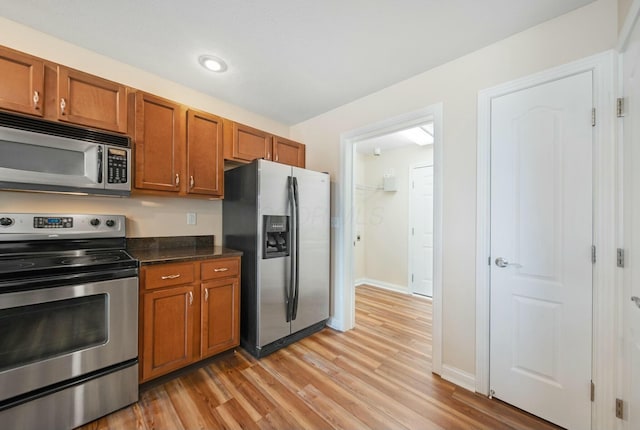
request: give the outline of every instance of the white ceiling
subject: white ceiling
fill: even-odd
[[[156,74],[286,124],[294,124],[359,98],[552,18],[592,2],[588,0],[225,0],[56,0],[0,0],[0,15],[83,47]],[[223,74],[208,73],[197,64],[197,57],[203,54],[217,55],[227,61],[230,70]]]

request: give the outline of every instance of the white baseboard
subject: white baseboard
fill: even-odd
[[[355,286],[357,287],[361,285],[368,285],[379,288],[389,290],[406,294],[411,294],[411,293],[406,286],[399,285],[385,282],[368,278],[360,278],[355,281]]]
[[[442,373],[440,376],[444,379],[452,383],[472,392],[475,392],[475,375],[466,372],[454,367],[442,364]]]

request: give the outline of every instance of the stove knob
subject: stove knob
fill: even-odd
[[[111,219],[110,219],[106,221],[106,226],[109,227],[114,227],[115,225],[115,221]]]
[[[100,220],[96,218],[90,220],[90,224],[95,227],[96,227],[100,224]]]
[[[0,225],[3,226],[7,227],[12,225],[14,223],[13,219],[7,217],[3,217],[1,218],[0,219]]]

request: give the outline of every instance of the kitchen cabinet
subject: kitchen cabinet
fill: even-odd
[[[306,149],[304,144],[280,137],[274,135],[272,139],[273,155],[273,161],[298,167],[304,168],[306,163]]]
[[[134,143],[135,165],[134,179],[135,187],[139,189],[164,191],[178,194],[181,182],[185,180],[182,167],[185,142],[185,116],[183,108],[175,103],[147,93],[137,92],[135,96],[135,116]]]
[[[271,148],[272,144],[271,140],[272,136],[268,133],[237,122],[227,121],[225,125],[225,142],[226,158],[231,160],[243,162],[249,162],[255,159],[264,159],[271,160]]]
[[[146,380],[165,374],[190,364],[193,360],[193,326],[194,320],[193,299],[196,286],[192,285],[187,285],[149,292],[143,295],[142,303],[144,307],[144,319],[141,323],[143,334],[142,366],[141,379]]]
[[[142,266],[140,272],[140,366],[141,370],[140,381],[145,382],[211,356],[235,347],[239,345],[240,256],[216,259],[147,265]]]
[[[255,159],[263,159],[270,160],[299,167],[305,167],[305,145],[301,143],[270,134],[264,131],[239,123],[225,120],[224,149],[225,159],[236,162],[245,163],[251,162]]]
[[[123,85],[82,72],[58,65],[57,70],[57,120],[122,133],[127,133],[127,88]]]
[[[190,109],[187,113],[187,172],[189,176],[189,181],[185,193],[217,196],[222,197],[224,193],[223,124],[222,119],[210,114]]]
[[[135,126],[134,137],[135,159],[135,187],[139,190],[149,190],[182,195],[201,195],[213,197],[222,197],[224,192],[224,176],[222,137],[222,119],[214,115],[187,108],[177,103],[138,91],[135,96]]]
[[[121,133],[127,133],[127,90],[126,86],[16,51],[0,46],[0,108],[12,111],[43,117],[50,120],[66,122]]]
[[[44,72],[45,68],[44,61],[32,56],[0,46],[0,99],[0,109],[4,109],[22,113],[43,116],[44,108]]]

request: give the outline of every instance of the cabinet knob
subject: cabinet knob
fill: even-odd
[[[65,98],[61,98],[60,101],[60,111],[61,115],[65,115],[66,114],[65,110],[66,106],[66,102]]]
[[[195,184],[194,176],[192,174],[190,177],[190,188],[194,188]]]
[[[175,178],[175,185],[178,186],[179,186],[180,182],[180,178],[178,173],[176,173]]]
[[[33,101],[34,107],[37,111],[39,108],[39,101],[40,99],[39,92],[36,90],[33,95]]]

